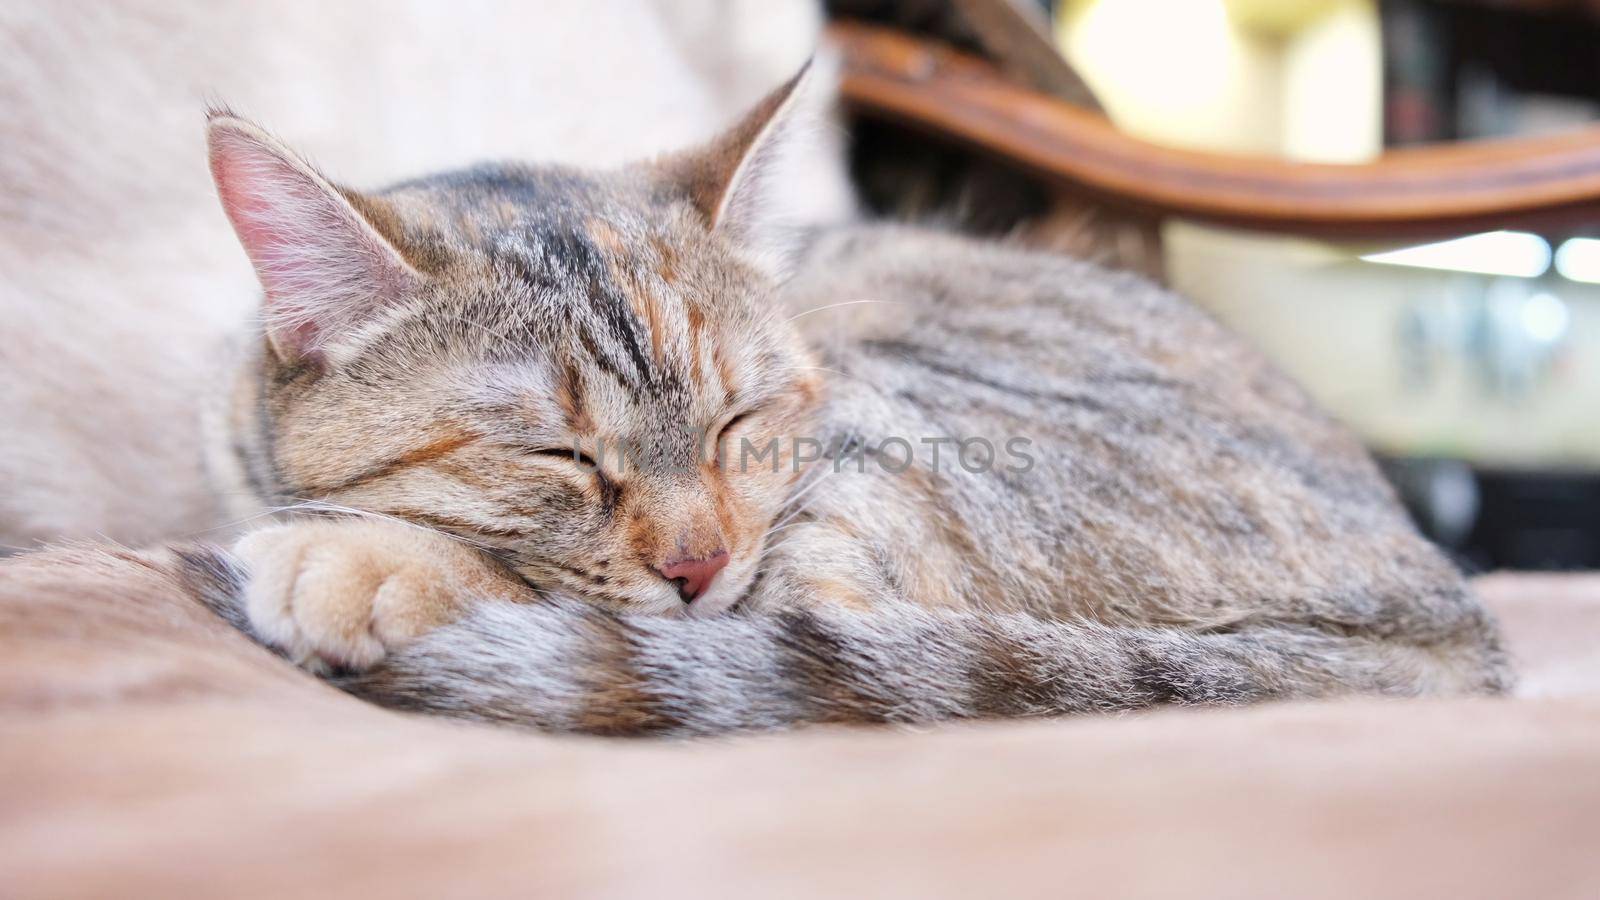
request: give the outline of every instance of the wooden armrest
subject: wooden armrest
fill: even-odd
[[[842,22],[830,25],[830,38],[843,57],[842,97],[856,115],[883,119],[950,140],[1032,172],[1057,185],[1147,212],[1263,230],[1350,237],[1416,235],[1495,227],[1568,224],[1600,218],[1600,126],[1558,136],[1464,143],[1391,151],[1364,165],[1314,164],[1168,148],[1125,135],[1101,115],[1016,85],[985,61],[889,29]]]

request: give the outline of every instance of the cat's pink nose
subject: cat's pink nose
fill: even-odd
[[[707,590],[716,576],[729,563],[729,554],[723,549],[701,559],[683,559],[673,560],[655,569],[664,578],[677,583],[680,594],[685,602],[691,602]]]

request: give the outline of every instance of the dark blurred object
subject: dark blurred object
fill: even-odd
[[[1539,473],[1504,471],[1479,471],[1478,478],[1482,509],[1476,526],[1463,545],[1464,552],[1480,557],[1496,568],[1564,570],[1600,568],[1600,475],[1581,473]]]
[[[1550,0],[1382,0],[1385,69],[1385,142],[1396,145],[1504,136],[1558,130],[1600,117],[1600,1],[1560,2]]]
[[[824,0],[823,6],[829,19],[846,19],[888,27],[910,34],[936,39],[954,48],[981,55],[985,53],[975,33],[959,13],[953,0]]]
[[[839,18],[889,27],[910,34],[933,39],[991,61],[1016,80],[1040,92],[1087,109],[1101,110],[1097,97],[1056,48],[1051,31],[1050,2],[1030,0],[828,0],[823,5],[830,18]]]
[[[1436,0],[1449,5],[1466,5],[1528,13],[1568,13],[1600,18],[1600,0]]]
[[[1037,179],[1006,164],[985,159],[953,144],[930,144],[893,123],[869,119],[852,122],[851,171],[865,202],[878,214],[915,221],[932,221],[953,225],[974,234],[996,236],[1008,233],[1020,224],[1043,215],[1049,209],[1049,194]],[[824,4],[830,17],[891,28],[896,32],[925,38],[989,61],[1010,71],[999,59],[1004,49],[983,40],[965,10],[973,4],[946,0],[830,0]],[[1012,10],[1006,0],[988,0],[1007,4],[1003,12]],[[995,16],[980,16],[981,21],[992,21]],[[1019,27],[1029,30],[1024,19]]]
[[[860,194],[871,209],[881,216],[936,223],[984,236],[1006,236],[1033,246],[1162,277],[1163,260],[1156,220],[1143,212],[1060,187],[1024,168],[953,141],[928,141],[922,131],[880,116],[865,115],[852,120],[851,169]],[[1012,0],[830,0],[826,6],[831,17],[850,23],[868,23],[885,33],[909,36],[983,60],[1010,82],[1068,106],[1100,114],[1101,108],[1090,89],[1054,47],[1044,5]],[[850,66],[850,43],[845,42],[846,67]]]
[[[1421,530],[1470,570],[1600,570],[1600,474],[1576,472],[1536,472],[1496,469],[1477,469],[1458,459],[1383,459],[1382,466]]]
[[[930,144],[896,124],[870,118],[852,122],[851,171],[865,203],[880,215],[916,221],[937,221],[980,235],[1001,235],[1048,211],[1049,192],[1034,178],[1005,163],[991,161],[953,144]],[[870,24],[930,40],[1000,65],[996,50],[986,45],[956,0],[827,0],[824,5],[830,18]]]

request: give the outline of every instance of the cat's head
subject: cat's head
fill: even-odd
[[[770,207],[778,160],[806,116],[799,78],[770,96],[736,126],[703,149],[603,174],[560,168],[493,166],[422,179],[368,195],[338,187],[263,130],[228,113],[213,114],[209,126],[211,165],[223,205],[265,288],[262,341],[250,404],[249,468],[262,498],[318,501],[396,516],[485,544],[533,583],[620,610],[713,613],[733,605],[749,585],[766,540],[796,481],[791,439],[806,432],[821,386],[808,354],[777,303],[776,289],[798,248]],[[776,442],[776,457],[743,453],[746,441],[758,452]]]

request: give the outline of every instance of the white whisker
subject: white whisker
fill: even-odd
[[[784,320],[788,323],[817,312],[857,305],[868,304],[888,304],[905,305],[905,301],[877,300],[855,300],[829,304],[805,310]]]
[[[839,471],[826,467],[821,469],[822,474],[804,487],[788,498],[783,507],[787,508],[797,503],[808,494],[812,492],[832,475]],[[769,529],[769,533],[773,530],[790,522],[812,504],[807,502],[791,510],[779,517]],[[819,498],[813,498],[812,503]]]
[[[773,528],[764,533],[762,537],[763,542],[769,541],[773,535],[797,527],[812,523],[806,522],[794,522],[789,524]]]
[[[326,501],[303,498],[292,498],[301,502],[292,509],[302,509],[314,512],[324,512],[386,521],[391,523],[437,535],[487,552],[496,549],[490,544],[432,528],[391,515],[341,505]]]
[[[260,519],[295,510],[306,506],[305,501],[288,505],[270,507],[251,515],[217,525],[183,534],[176,540],[194,540],[215,532],[233,528]],[[244,491],[238,493],[244,496]]]

